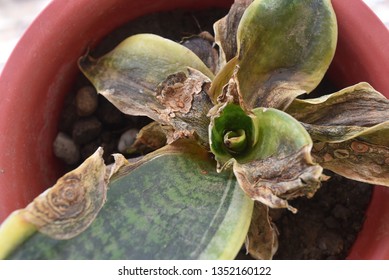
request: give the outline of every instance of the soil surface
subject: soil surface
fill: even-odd
[[[292,206],[298,209],[298,213],[294,214],[285,210],[273,210],[271,214],[279,232],[279,249],[274,258],[279,259],[344,259],[355,239],[362,225],[366,208],[370,200],[372,189],[370,185],[356,182],[325,172],[332,177],[329,181],[325,182],[312,199],[300,198],[289,202]],[[133,129],[137,130],[149,122],[148,118],[127,116],[123,114],[101,96],[94,97],[90,90],[88,81],[80,74],[73,91],[69,93],[63,112],[60,127],[62,142],[58,146],[63,149],[66,156],[70,155],[69,151],[75,154],[72,159],[66,158],[69,162],[68,166],[71,170],[95,151],[98,146],[103,146],[105,151],[105,161],[111,162],[110,154],[118,152],[118,141],[126,131]],[[98,57],[106,53],[128,36],[138,33],[154,33],[178,41],[184,37],[193,35],[205,31],[213,33],[212,26],[215,21],[226,14],[227,10],[214,9],[205,11],[176,11],[146,16],[132,22],[113,32],[102,41],[90,54],[94,57]],[[326,80],[318,87],[326,93],[333,91]],[[70,141],[72,146],[63,148],[62,144]],[[243,252],[237,258],[247,258]],[[129,133],[130,137],[134,137],[134,133]]]
[[[344,259],[347,255],[361,227],[365,217],[365,211],[371,197],[372,188],[370,185],[350,180],[327,171],[326,174],[331,174],[331,179],[323,184],[312,199],[302,198],[290,201],[291,205],[298,209],[298,213],[294,214],[289,211],[281,210],[273,210],[271,215],[279,231],[279,249],[273,259],[298,259],[302,260],[313,259]]]

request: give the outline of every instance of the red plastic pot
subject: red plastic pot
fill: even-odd
[[[214,6],[229,6],[232,0],[148,0],[140,1],[118,0],[86,0],[70,1],[54,0],[37,18],[24,35],[14,50],[0,77],[0,222],[13,210],[23,207],[46,188],[52,185],[62,172],[61,163],[53,156],[52,143],[57,131],[59,116],[64,98],[71,86],[78,70],[76,61],[89,48],[94,46],[108,33],[124,23],[144,14],[177,8],[198,9]],[[373,13],[359,0],[332,0],[339,21],[339,42],[336,56],[330,70],[330,77],[335,84],[342,87],[366,80],[389,98],[389,81],[386,77],[389,72],[389,32]],[[367,219],[349,255],[349,259],[389,259],[389,188],[375,187],[373,197],[367,213]]]

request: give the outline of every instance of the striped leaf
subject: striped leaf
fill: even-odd
[[[37,232],[9,257],[15,259],[227,259],[234,258],[244,242],[250,222],[253,208],[253,203],[240,189],[231,172],[216,174],[215,164],[206,151],[195,144],[181,142],[180,145],[171,145],[164,148],[122,168],[109,185],[106,203],[95,220],[89,228],[77,237],[67,240],[57,240],[49,238]]]

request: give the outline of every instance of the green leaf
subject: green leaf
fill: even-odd
[[[256,130],[257,138],[256,136],[257,141],[254,146],[249,155],[245,156],[244,163],[255,159],[265,159],[271,156],[286,156],[291,154],[301,148],[312,145],[312,141],[309,135],[301,124],[291,116],[279,110],[271,108],[257,108],[252,111],[255,115],[254,121]]]
[[[14,211],[0,226],[0,260],[3,260],[27,239],[32,235],[37,232],[37,227],[33,224],[27,221],[19,211]]]
[[[207,94],[204,90],[212,80],[213,74],[193,52],[181,45],[170,40],[151,34],[139,34],[128,38],[118,45],[115,49],[98,59],[83,56],[79,61],[80,68],[85,75],[93,84],[99,93],[103,95],[120,110],[124,113],[131,115],[142,115],[147,116],[158,122],[171,125],[178,131],[184,131],[188,134],[194,131],[205,141],[207,141],[207,134],[208,120],[206,116],[207,108],[211,108],[212,104]]]
[[[230,159],[234,158],[241,163],[245,163],[259,159],[264,159],[277,154],[281,156],[287,155],[294,151],[312,143],[311,138],[302,125],[292,117],[285,113],[276,109],[260,108],[256,108],[250,113],[245,112],[239,105],[229,103],[220,107],[216,115],[213,116],[210,127],[211,131],[211,150],[215,155],[217,160],[223,164]],[[244,138],[247,143],[245,144],[246,148],[240,151],[235,152],[225,143],[226,136],[231,132],[241,134],[240,130],[244,131]]]
[[[88,229],[78,236],[69,240],[54,240],[36,233],[9,257],[16,259],[225,259],[234,258],[244,242],[250,222],[253,206],[253,202],[241,191],[231,173],[217,174],[215,170],[215,163],[209,158],[209,154],[197,145],[186,141],[180,141],[141,158],[141,160],[121,168],[109,185],[107,201],[97,218]]]
[[[348,178],[374,184],[389,186],[389,101],[383,95],[376,91],[368,83],[360,83],[332,94],[313,99],[300,100],[296,99],[286,111],[301,121],[315,142],[313,153],[314,159],[324,167]]]
[[[211,95],[214,101],[221,94],[221,90],[228,80],[228,73],[232,74],[236,67],[239,86],[239,91],[248,108],[267,107],[282,109],[286,108],[295,97],[303,93],[312,91],[319,83],[323,77],[334,55],[337,38],[337,27],[335,15],[329,0],[309,0],[305,1],[297,0],[256,0],[247,8],[240,21],[237,33],[237,53],[236,58],[231,60],[220,73],[224,78],[216,77],[217,84],[212,84]]]
[[[216,106],[217,112],[213,113],[210,128],[210,146],[218,162],[219,170],[224,169],[231,165],[241,187],[253,199],[259,201],[270,207],[287,208],[295,213],[296,209],[288,205],[286,200],[295,197],[304,195],[311,197],[320,185],[320,181],[322,168],[313,162],[310,153],[312,146],[312,141],[308,133],[300,123],[289,115],[276,109],[258,108],[246,113],[240,106],[232,103],[227,103],[220,106]],[[239,150],[234,150],[227,142],[233,135],[239,143]],[[245,141],[243,150],[241,141]]]

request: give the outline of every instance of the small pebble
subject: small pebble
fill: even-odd
[[[326,232],[323,232],[321,237],[319,238],[318,243],[319,248],[322,250],[331,252],[331,254],[339,254],[343,249],[344,244],[343,239],[340,235],[330,231]]]
[[[348,209],[344,206],[340,204],[337,204],[332,211],[333,216],[338,219],[346,221],[349,216],[350,212],[350,210]]]
[[[74,141],[78,144],[85,144],[94,139],[98,137],[102,130],[102,125],[100,121],[95,117],[88,117],[90,118],[82,119],[78,120],[74,125],[72,135]]]
[[[54,141],[53,146],[55,156],[59,158],[65,162],[65,163],[70,165],[75,164],[79,161],[80,157],[80,152],[78,147],[71,137],[62,132],[59,132],[56,137]]]
[[[77,92],[75,99],[75,101],[77,109],[77,114],[82,117],[84,117],[92,115],[96,110],[98,106],[98,96],[96,91],[94,87],[90,86],[87,86],[80,88]]]
[[[122,153],[126,153],[126,150],[131,147],[131,146],[134,142],[139,131],[138,129],[130,129],[126,131],[121,135],[121,136],[118,143],[118,151]]]

